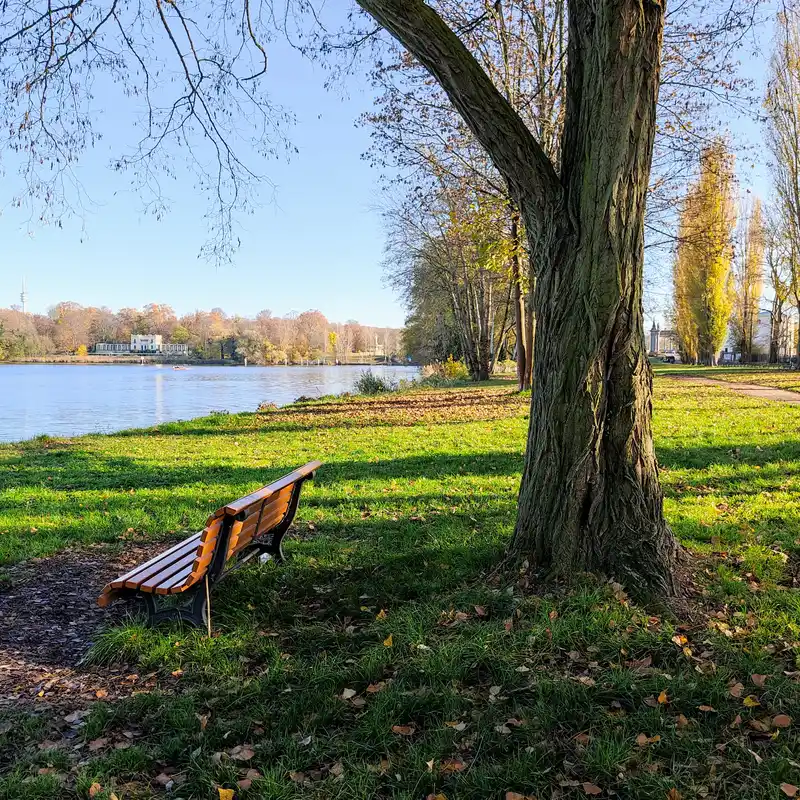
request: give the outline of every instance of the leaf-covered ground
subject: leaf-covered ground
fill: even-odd
[[[796,589],[800,547],[800,408],[737,396],[723,388],[658,378],[655,424],[669,522],[693,554],[697,585],[686,619],[671,619],[633,605],[621,587],[578,576],[573,586],[535,585],[523,590],[518,582],[490,574],[512,530],[529,401],[504,386],[318,402],[266,413],[218,416],[141,431],[60,441],[44,439],[0,448],[0,563],[10,564],[71,548],[113,552],[136,543],[181,535],[200,526],[211,509],[316,456],[326,463],[304,493],[288,565],[246,568],[221,585],[213,597],[215,637],[181,629],[146,630],[135,619],[109,628],[92,647],[90,670],[112,669],[142,689],[55,701],[46,683],[32,705],[0,716],[0,798],[220,798],[228,788],[245,798],[485,798],[618,796],[625,798],[788,797],[800,783],[800,600]]]

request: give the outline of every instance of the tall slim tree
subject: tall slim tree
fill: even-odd
[[[734,191],[733,158],[722,139],[707,147],[701,156],[699,177],[690,187],[681,210],[678,242],[673,269],[676,325],[683,352],[706,365],[714,365],[727,334],[733,306],[732,262],[733,252],[733,234],[736,221]]]
[[[760,200],[756,197],[753,202],[744,208],[740,227],[736,269],[735,274],[735,297],[732,324],[735,339],[740,350],[742,362],[747,363],[753,361],[755,337],[757,332],[761,298],[763,293],[764,271],[765,233]]]
[[[769,80],[765,103],[767,113],[766,137],[772,156],[772,167],[776,196],[776,204],[786,245],[790,289],[796,307],[800,315],[800,27],[797,11],[785,9],[777,17],[775,42],[770,65]],[[796,366],[800,370],[800,336],[796,343]]]

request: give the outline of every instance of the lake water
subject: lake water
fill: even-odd
[[[202,416],[214,411],[254,411],[262,401],[284,406],[302,395],[314,397],[350,391],[366,366],[313,367],[212,367],[192,366],[180,371],[163,365],[1,365],[0,370],[0,441],[18,441],[42,434],[62,437],[94,432],[107,432]],[[392,380],[415,377],[417,367],[372,367],[373,373]]]

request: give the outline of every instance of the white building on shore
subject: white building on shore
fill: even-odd
[[[175,343],[164,343],[162,335],[158,334],[131,334],[130,343],[108,342],[97,343],[94,348],[94,352],[99,355],[138,354],[156,354],[172,356],[188,356],[189,348],[187,344]]]

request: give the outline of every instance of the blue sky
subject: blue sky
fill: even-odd
[[[297,124],[288,131],[291,141],[300,151],[287,162],[273,161],[256,165],[276,186],[262,192],[264,204],[254,216],[239,217],[242,245],[231,265],[218,268],[196,258],[207,236],[205,200],[195,195],[192,176],[186,175],[168,187],[172,211],[160,222],[141,213],[139,200],[127,190],[127,178],[105,168],[110,157],[133,139],[121,116],[109,125],[104,119],[105,143],[85,155],[80,168],[80,180],[96,205],[80,218],[71,218],[60,228],[28,224],[29,212],[4,205],[22,186],[10,170],[4,178],[0,220],[0,308],[18,302],[22,275],[27,277],[30,311],[42,312],[58,300],[73,300],[85,305],[138,306],[151,302],[170,303],[179,314],[220,305],[228,312],[252,316],[265,307],[278,314],[317,308],[333,321],[352,319],[369,324],[402,326],[404,311],[400,302],[383,283],[381,266],[383,238],[379,216],[374,210],[379,173],[360,158],[368,146],[368,131],[355,125],[358,115],[370,107],[370,88],[362,75],[347,80],[347,96],[324,89],[325,72],[278,39],[269,46],[271,98],[296,114]],[[119,96],[104,88],[95,105],[120,108]]]
[[[271,98],[296,114],[297,124],[288,131],[292,143],[300,151],[289,160],[256,165],[276,186],[263,192],[264,203],[255,215],[238,218],[242,245],[231,265],[216,267],[196,258],[208,232],[203,218],[209,206],[194,190],[192,175],[183,174],[167,188],[172,210],[160,221],[141,213],[139,199],[128,190],[127,178],[107,169],[108,160],[133,142],[127,114],[103,113],[104,142],[84,157],[78,170],[84,187],[95,204],[82,216],[67,220],[62,228],[29,224],[28,212],[3,205],[22,188],[12,171],[5,174],[0,207],[0,308],[18,302],[22,276],[27,279],[30,311],[43,312],[58,300],[73,300],[85,305],[140,306],[150,302],[168,303],[180,314],[199,308],[223,307],[227,312],[250,316],[267,307],[279,315],[316,307],[335,322],[354,318],[365,324],[401,326],[405,313],[401,303],[383,283],[381,267],[383,236],[376,206],[379,174],[361,158],[369,143],[368,130],[355,126],[356,117],[371,106],[371,91],[363,75],[352,75],[335,93],[324,88],[326,73],[278,38],[269,46]],[[767,200],[768,183],[762,147],[738,160],[742,187],[750,186]],[[663,321],[669,301],[669,259],[650,270],[657,281],[646,304],[648,328],[653,315]],[[759,57],[743,51],[744,70],[761,85],[764,79],[772,25],[762,24],[756,34],[765,52]],[[756,144],[760,138],[760,127],[751,120],[728,120],[737,140]],[[124,108],[115,87],[101,87],[94,105],[106,112]],[[768,6],[762,8],[762,20],[772,17]]]

